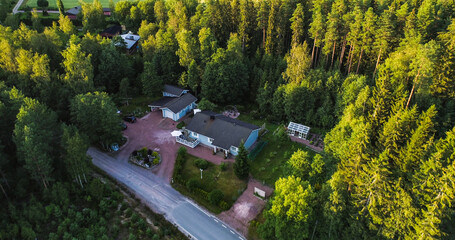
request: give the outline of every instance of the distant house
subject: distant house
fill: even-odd
[[[71,8],[66,11],[66,16],[67,14],[68,18],[73,20],[77,19],[77,15],[79,14],[82,9],[82,7],[81,6],[77,6],[72,8]],[[103,8],[103,14],[106,16],[110,16],[111,14],[111,9],[109,8]]]
[[[109,8],[103,8],[103,14],[106,16],[110,16],[111,14],[111,9]]]
[[[81,6],[78,6],[71,8],[66,11],[66,15],[67,15],[69,19],[73,20],[77,19],[77,15],[79,14],[82,9]]]
[[[184,130],[184,134],[176,138],[178,142],[194,148],[196,146],[200,143],[213,149],[214,152],[222,151],[227,156],[229,153],[235,156],[238,155],[239,147],[242,142],[244,142],[244,147],[248,149],[257,141],[260,129],[260,127],[235,119],[209,111],[202,111],[196,113]]]
[[[132,54],[133,53],[137,50],[138,46],[138,42],[141,36],[133,34],[132,32],[127,32],[129,33],[120,35],[121,37],[124,41],[126,45],[125,44],[125,49],[126,47],[128,53]]]
[[[102,37],[111,39],[116,36],[120,34],[122,31],[122,27],[118,25],[114,25],[106,29],[102,32],[100,34]]]
[[[176,86],[166,84],[164,87],[163,92],[163,96],[174,97],[180,97],[180,96],[189,92],[189,90],[183,89]]]
[[[196,107],[197,98],[190,93],[188,93],[188,90],[182,89],[178,87],[170,85],[165,85],[163,92],[163,97],[149,105],[152,111],[159,109],[163,110],[162,111],[163,118],[169,118],[175,121],[179,120],[183,117],[189,112]]]

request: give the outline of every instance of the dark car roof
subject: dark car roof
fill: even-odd
[[[232,146],[238,147],[242,141],[246,141],[253,130],[259,129],[259,127],[252,124],[248,123],[219,114],[209,111],[203,111],[195,114],[195,115],[186,128],[191,131],[195,132],[214,139],[212,143],[214,145],[223,148],[227,150]]]

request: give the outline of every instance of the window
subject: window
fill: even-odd
[[[235,152],[238,152],[238,148],[234,146],[231,146],[231,150]]]

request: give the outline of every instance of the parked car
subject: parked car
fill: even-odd
[[[122,130],[126,130],[127,129],[127,125],[123,122],[120,122],[119,124],[122,128]]]
[[[113,143],[113,145],[112,143],[110,147],[112,151],[118,151],[119,149],[119,145],[117,143]]]
[[[124,121],[130,122],[131,123],[135,123],[136,121],[136,117],[134,116],[126,116],[125,118],[124,116]]]

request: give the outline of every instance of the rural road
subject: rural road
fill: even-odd
[[[14,13],[12,14],[17,14],[19,11],[18,10],[22,4],[24,0],[18,0],[17,4],[15,5],[12,12]],[[22,10],[21,12],[23,12]]]
[[[203,210],[187,198],[175,190],[166,182],[148,170],[129,164],[125,161],[118,160],[95,148],[89,148],[87,154],[91,156],[93,164],[121,183],[125,185],[140,198],[144,201],[147,206],[157,212],[163,214],[168,221],[177,225],[181,231],[193,239],[204,240],[213,240],[217,239],[226,240],[239,240],[244,239],[241,235],[213,215]]]
[[[25,12],[23,10],[19,10],[19,9],[23,3],[24,0],[19,0],[15,6],[14,7],[12,11],[13,14],[21,13]],[[51,13],[59,13],[59,11],[53,10],[49,10],[46,12]],[[44,10],[36,10],[36,12],[41,12]]]

